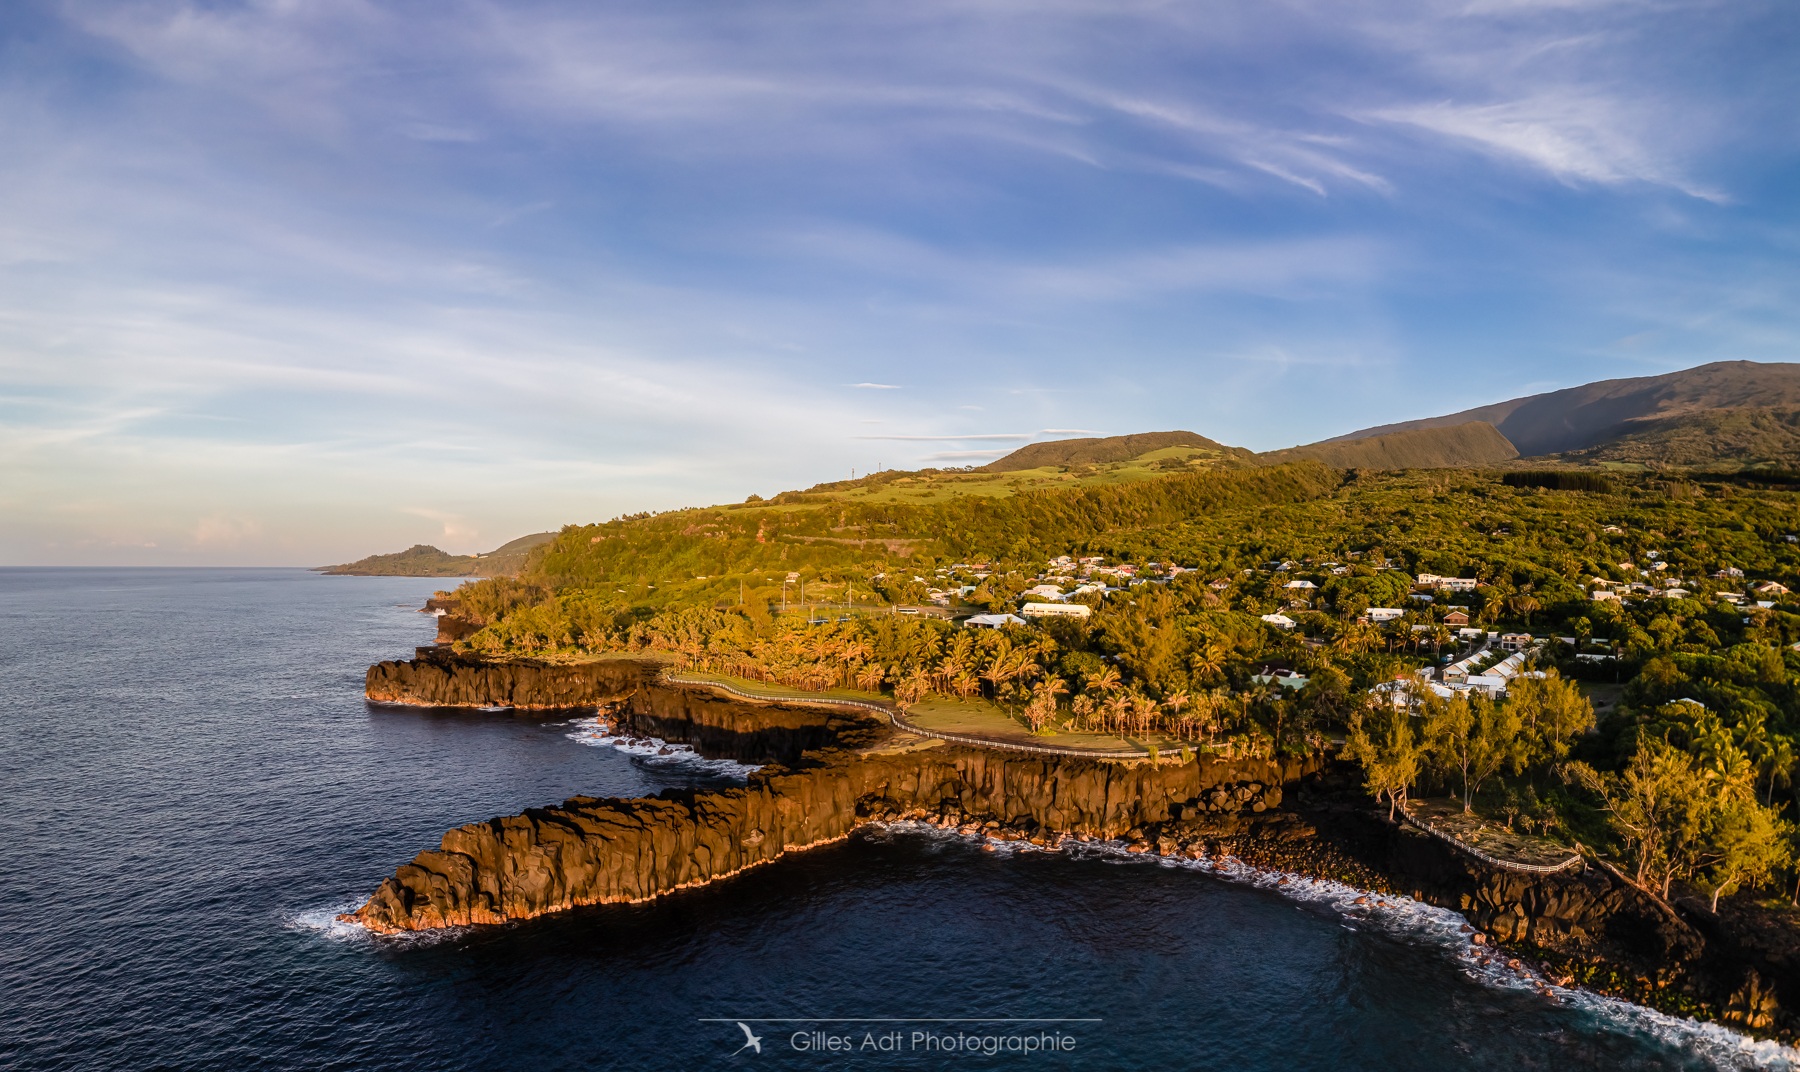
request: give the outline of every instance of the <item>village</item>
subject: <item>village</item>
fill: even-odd
[[[1279,606],[1256,616],[1273,631],[1293,635],[1314,651],[1327,645],[1321,625],[1353,628],[1388,649],[1431,645],[1433,663],[1373,686],[1370,692],[1399,701],[1421,688],[1444,700],[1461,693],[1503,698],[1514,680],[1546,676],[1532,665],[1553,644],[1580,664],[1613,664],[1620,658],[1616,642],[1590,635],[1489,627],[1504,611],[1478,597],[1490,585],[1480,578],[1405,573],[1384,559],[1360,561],[1362,552],[1347,552],[1346,561],[1282,560],[1207,581],[1206,588],[1222,597],[1252,585],[1274,594]],[[996,568],[993,563],[958,563],[936,571],[939,581],[963,583],[927,588],[928,601],[938,614],[974,629],[1026,628],[1050,619],[1088,620],[1102,601],[1147,584],[1165,585],[1198,571],[1170,562],[1113,562],[1102,556],[1052,558],[1005,607],[976,613]],[[1693,581],[1673,574],[1660,552],[1650,551],[1642,567],[1629,561],[1619,563],[1619,570],[1634,580],[1589,576],[1583,586],[1586,601],[1627,607],[1651,600],[1705,599],[1751,612],[1772,610],[1793,592],[1778,581],[1747,581],[1743,570],[1729,564]],[[1324,607],[1318,595],[1327,578],[1349,576],[1358,570],[1397,577],[1405,586],[1406,606]],[[1291,691],[1306,687],[1308,677],[1284,666],[1268,665],[1253,681]]]

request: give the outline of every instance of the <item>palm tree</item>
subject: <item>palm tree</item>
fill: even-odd
[[[1190,666],[1194,672],[1207,679],[1222,676],[1229,653],[1229,647],[1216,637],[1209,639],[1190,656]]]
[[[1131,699],[1126,695],[1121,693],[1113,695],[1105,701],[1104,710],[1107,716],[1107,729],[1123,728],[1127,715],[1131,707]]]

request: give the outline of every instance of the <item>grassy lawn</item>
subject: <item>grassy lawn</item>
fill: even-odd
[[[1020,719],[1008,714],[1004,707],[983,700],[965,701],[935,698],[914,705],[907,714],[908,720],[925,729],[1011,741],[1107,751],[1153,746],[1167,752],[1179,751],[1182,741],[1157,735],[1145,740],[1082,732],[1060,731],[1046,735],[1032,735]],[[824,699],[855,700],[888,705],[892,697],[843,687],[812,692],[705,671],[673,671],[686,679],[720,683],[757,698],[800,701]]]

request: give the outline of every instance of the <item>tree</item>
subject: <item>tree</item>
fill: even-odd
[[[1520,677],[1509,684],[1506,705],[1517,712],[1527,747],[1518,755],[1520,765],[1537,760],[1556,762],[1567,757],[1572,738],[1593,728],[1595,719],[1591,703],[1581,694],[1575,682],[1564,679],[1552,668],[1542,678]]]
[[[1562,767],[1567,777],[1599,796],[1614,828],[1635,859],[1636,883],[1647,889],[1659,889],[1665,898],[1672,881],[1706,862],[1703,837],[1718,801],[1708,794],[1692,756],[1654,737],[1640,737],[1635,754],[1621,774],[1601,774],[1585,763],[1573,762]]]
[[[1438,752],[1446,769],[1458,771],[1462,782],[1465,813],[1471,812],[1473,798],[1481,783],[1507,765],[1516,763],[1524,744],[1520,738],[1521,723],[1517,709],[1510,703],[1495,703],[1482,694],[1469,698],[1459,694],[1450,701],[1440,717],[1434,720]]]
[[[1409,693],[1394,694],[1397,702],[1378,701],[1352,714],[1346,754],[1360,762],[1364,768],[1366,788],[1379,800],[1385,795],[1390,805],[1389,821],[1412,784],[1417,780],[1426,751],[1427,742],[1420,723],[1429,724],[1429,718],[1416,718],[1411,712],[1411,700],[1416,699],[1423,706],[1436,699],[1428,693],[1416,698]]]
[[[1771,810],[1751,801],[1735,800],[1717,812],[1709,840],[1710,866],[1706,873],[1712,889],[1712,910],[1716,912],[1720,894],[1746,880],[1759,881],[1766,878],[1773,869],[1788,862],[1789,857],[1783,822]]]

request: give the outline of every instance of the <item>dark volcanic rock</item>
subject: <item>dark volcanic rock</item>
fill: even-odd
[[[873,812],[924,807],[933,812],[994,816],[1011,826],[1083,832],[1111,838],[1139,826],[1167,822],[1174,806],[1193,801],[1214,784],[1247,780],[1279,781],[1286,772],[1296,779],[1307,771],[1296,761],[1284,773],[1257,761],[1156,766],[1031,756],[962,748],[935,747],[903,753],[812,752],[795,767],[769,767],[751,777],[746,788],[717,791],[670,790],[651,800],[573,798],[560,806],[462,827],[445,835],[438,850],[422,853],[388,880],[352,918],[374,931],[389,932],[526,918],[579,905],[640,900],[735,873],[801,848],[841,839]]]
[[[525,659],[492,660],[442,649],[421,648],[412,662],[381,662],[370,667],[365,678],[365,696],[372,701],[433,706],[504,707],[535,709],[594,706],[624,700],[654,676],[655,664],[630,660],[605,660],[565,665]]]

